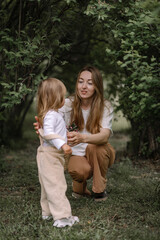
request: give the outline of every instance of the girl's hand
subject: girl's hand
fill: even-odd
[[[68,155],[72,153],[72,150],[70,146],[66,144],[65,144],[61,147],[64,153],[64,154]]]
[[[78,132],[73,132],[75,131],[71,132],[67,132],[67,135],[68,143],[70,146],[74,146],[80,143],[84,142],[84,140],[83,135],[85,135]]]
[[[37,116],[35,116],[35,118],[36,122],[34,124],[33,122],[34,128],[37,134],[39,134],[38,130],[41,126],[40,125],[39,120]]]

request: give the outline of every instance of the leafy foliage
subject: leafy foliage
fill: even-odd
[[[160,28],[158,15],[160,12],[160,4],[155,0],[151,8],[151,1],[134,1],[111,1],[110,2],[100,1],[94,4],[94,1],[89,5],[86,11],[87,15],[95,17],[103,24],[104,33],[103,37],[106,42],[106,60],[110,59],[111,62],[121,74],[121,78],[116,80],[117,84],[117,89],[119,96],[120,109],[122,109],[126,117],[131,121],[133,137],[133,152],[143,155],[149,154],[157,152],[159,148],[159,144],[157,140],[160,134],[159,122],[160,120],[160,105],[159,100],[160,84],[159,80],[160,74],[159,52],[160,48],[160,35],[159,37]]]
[[[62,0],[58,1],[54,0],[41,1],[3,0],[0,4],[0,24],[1,28],[0,53],[1,64],[0,69],[2,73],[0,79],[1,106],[0,119],[0,142],[7,144],[7,136],[14,136],[21,135],[21,129],[26,114],[35,94],[39,81],[46,76],[53,75],[61,79],[65,82],[67,88],[71,93],[74,88],[76,75],[80,68],[88,63],[92,64],[101,69],[105,79],[107,79],[107,92],[114,97],[118,95],[119,99],[119,104],[118,109],[121,109],[125,115],[130,121],[132,126],[132,147],[134,154],[157,157],[159,147],[160,127],[159,129],[160,113],[159,92],[160,88],[159,77],[159,62],[160,38],[159,34],[160,30],[159,24],[160,4],[158,1],[144,0],[120,0],[116,1],[88,0]],[[10,120],[12,117],[12,124]]]
[[[77,1],[10,1],[2,0],[1,5],[0,17],[2,30],[0,33],[1,38],[0,45],[1,72],[0,81],[1,105],[0,122],[0,143],[7,144],[8,141],[7,136],[11,138],[20,137],[22,133],[22,125],[26,114],[32,102],[40,80],[49,75],[54,71],[54,75],[56,75],[56,70],[55,66],[62,66],[67,62],[68,58],[67,53],[70,49],[73,41],[70,33],[71,27],[70,23],[75,19],[75,12],[76,8],[72,5]]]

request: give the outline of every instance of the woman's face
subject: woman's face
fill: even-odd
[[[91,72],[87,71],[82,71],[80,75],[78,81],[77,87],[79,96],[82,98],[80,99],[88,99],[92,98],[93,95],[95,91],[95,89],[94,85],[92,81],[92,76]]]

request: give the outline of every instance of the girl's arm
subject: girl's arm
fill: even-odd
[[[111,130],[107,128],[102,128],[99,133],[95,134],[84,134],[77,132],[68,132],[67,135],[68,139],[68,143],[72,146],[74,146],[80,143],[88,143],[92,144],[99,145],[107,143],[111,133]]]
[[[35,130],[37,134],[39,134],[38,129],[41,128],[38,117],[36,115],[35,118],[36,122],[33,123],[34,127]]]
[[[60,123],[59,121],[59,117],[58,113],[57,113],[53,111],[49,111],[49,113],[48,111],[44,118],[43,125],[44,135],[46,136],[52,134],[56,134],[56,128],[57,122]],[[55,147],[59,150],[62,146],[63,145],[65,144],[65,140],[63,140],[58,138],[54,138],[47,141],[51,144],[49,145],[51,145]],[[63,128],[62,127],[61,123],[59,126],[59,129]]]

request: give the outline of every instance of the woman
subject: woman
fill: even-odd
[[[95,201],[103,201],[107,199],[106,186],[107,179],[106,178],[107,169],[113,164],[115,157],[115,152],[111,145],[108,142],[112,129],[111,130],[112,125],[113,109],[108,101],[104,100],[103,91],[103,81],[99,70],[92,66],[86,66],[79,72],[76,84],[75,93],[73,97],[66,99],[65,104],[59,111],[63,116],[67,126],[72,124],[76,125],[79,130],[77,131],[68,132],[68,143],[72,148],[72,154],[68,163],[68,170],[73,180],[73,191],[72,196],[76,198],[83,196],[90,196],[91,192],[87,188],[87,179],[93,178],[92,190],[93,192]]]

